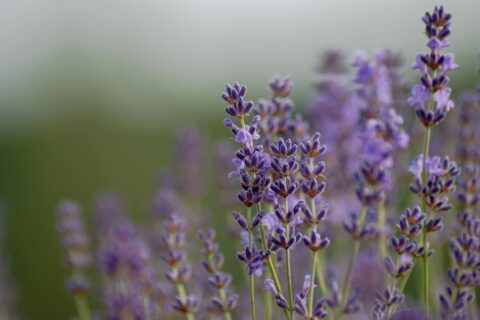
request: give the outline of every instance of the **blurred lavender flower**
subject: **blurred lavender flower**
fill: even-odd
[[[65,263],[70,272],[70,276],[66,283],[67,290],[73,294],[76,303],[78,315],[80,320],[89,320],[91,316],[86,296],[86,292],[90,289],[90,281],[85,274],[86,269],[90,266],[91,260],[88,250],[88,239],[85,232],[83,222],[80,213],[80,209],[76,203],[67,200],[60,203],[57,209],[58,223],[58,231],[60,235],[61,242],[65,250]]]
[[[354,64],[357,70],[355,81],[359,86],[357,93],[357,104],[364,118],[368,119],[373,118],[377,118],[384,108],[391,105],[393,103],[392,90],[392,84],[388,68],[383,63],[383,55],[379,55],[372,61],[361,55],[357,55]]]
[[[327,164],[330,169],[329,178],[330,196],[340,193],[335,191],[345,190],[354,171],[358,167],[355,158],[359,153],[360,144],[355,135],[359,119],[359,111],[356,107],[356,96],[347,76],[346,58],[342,52],[331,50],[323,54],[321,65],[315,79],[315,90],[309,102],[309,116],[312,120],[315,130],[322,131],[322,138],[329,151],[326,157]]]
[[[178,193],[186,197],[200,197],[203,191],[203,185],[204,161],[205,159],[202,135],[199,129],[193,126],[190,126],[178,131],[174,147],[172,163],[175,188]]]
[[[460,114],[458,120],[459,124],[456,133],[458,135],[457,152],[457,157],[462,167],[471,166],[480,163],[480,128],[478,124],[480,121],[480,90],[479,92],[463,94],[460,98]]]
[[[188,284],[192,274],[191,269],[187,262],[185,248],[186,244],[185,227],[185,223],[181,217],[176,213],[172,213],[169,218],[165,221],[162,235],[163,243],[167,251],[162,257],[166,267],[165,277],[176,287],[177,295],[173,301],[173,308],[179,312],[185,315],[188,320],[193,320],[199,304],[198,299],[193,295],[189,295],[186,289],[186,285]]]
[[[147,243],[138,232],[132,223],[125,218],[121,219],[112,226],[112,233],[105,241],[100,249],[99,262],[107,280],[103,289],[104,298],[109,312],[109,317],[113,319],[122,319],[126,317],[130,317],[134,319],[147,319],[151,317],[155,314],[154,306],[152,303],[152,296],[158,284],[155,278],[155,274],[151,259],[150,249]]]
[[[445,292],[439,295],[442,310],[441,315],[441,319],[470,319],[468,308],[468,304],[471,303],[475,304],[475,288],[480,286],[480,277],[479,273],[480,267],[480,220],[467,212],[459,214],[457,219],[460,227],[457,235],[450,243],[450,247],[452,266],[448,271],[448,275],[451,285],[446,287]],[[474,304],[473,308],[478,308]]]
[[[209,274],[208,281],[211,287],[216,291],[216,295],[211,298],[210,310],[215,314],[223,314],[225,319],[228,320],[232,320],[231,311],[235,308],[237,301],[237,295],[229,293],[229,286],[231,282],[231,276],[222,272],[224,258],[222,254],[218,252],[218,244],[214,242],[215,240],[215,232],[211,229],[206,232],[199,230],[198,237],[203,243],[203,249],[202,253],[204,257],[202,264],[207,273]]]

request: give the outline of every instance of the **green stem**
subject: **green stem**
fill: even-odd
[[[315,275],[317,259],[317,255],[316,252],[312,252],[312,269],[311,274],[309,291],[308,306],[308,315],[313,318],[313,307],[314,291]],[[315,202],[314,198],[311,198],[311,203],[310,205],[312,213],[315,217],[316,213],[316,209]],[[310,168],[313,173],[314,166],[313,162],[313,158],[311,158],[310,161]],[[317,230],[317,225],[315,224],[312,229],[315,233]]]
[[[294,319],[294,315],[293,308],[294,304],[292,284],[291,270],[290,251],[288,248],[286,251],[286,270],[287,284],[288,298],[290,313],[290,319]],[[289,225],[288,223],[285,224],[286,230],[286,236],[288,240],[290,236]]]
[[[254,281],[254,276],[252,273],[249,277],[249,282],[250,302],[251,316],[251,320],[255,320],[255,302]],[[248,232],[248,240],[250,249],[253,249],[253,243],[251,225],[251,219],[252,221],[251,213],[251,209],[252,208],[248,207],[247,211],[248,227],[249,225]]]
[[[224,288],[220,288],[219,290],[219,294],[222,301],[224,305],[225,307],[227,303],[227,298],[226,293]],[[225,310],[224,313],[225,320],[232,320],[231,314],[229,310]]]
[[[186,303],[188,299],[188,298],[184,285],[180,283],[177,283],[176,286],[177,292],[182,302]],[[188,320],[194,320],[194,318],[193,314],[189,313],[186,313],[185,315],[187,319]]]
[[[91,318],[88,302],[85,295],[81,294],[75,294],[74,297],[75,302],[79,318],[79,320],[90,320]]]
[[[294,319],[294,313],[293,309],[294,305],[293,292],[292,286],[291,267],[290,250],[286,249],[286,267],[287,287],[288,299],[290,314],[290,319]],[[290,227],[288,221],[285,225],[286,238],[289,239],[290,235]],[[289,209],[288,202],[288,198],[285,198],[285,213],[287,213]],[[285,185],[287,185],[286,181],[286,177],[284,177],[284,181]]]
[[[276,271],[275,264],[274,264],[271,256],[267,256],[267,264],[274,283],[275,288],[281,295],[282,293],[282,288]],[[260,231],[262,244],[262,248],[265,252],[267,249],[267,241],[265,233],[264,226],[260,224]],[[261,205],[259,202],[258,206],[258,210],[261,211]]]
[[[274,283],[275,289],[283,296],[281,284],[278,277],[274,263],[271,256],[270,256],[268,257],[267,258],[267,265],[269,269],[269,272],[271,276]],[[263,227],[261,224],[260,229],[262,243],[262,247],[265,251],[267,247],[265,232]],[[289,317],[287,309],[283,309],[284,313],[287,318]]]
[[[343,286],[342,295],[342,301],[340,313],[344,309],[347,303],[353,275],[353,271],[355,266],[359,251],[360,247],[360,242],[359,238],[354,240],[354,245],[352,258],[348,268],[346,279]],[[365,221],[367,212],[367,208],[363,207],[361,210],[360,215],[358,222],[358,226],[362,229]]]
[[[429,279],[428,252],[427,243],[428,245],[427,230],[425,225],[422,232],[422,244],[425,249],[425,251],[422,257],[423,263],[423,291],[424,305],[427,318],[428,318],[429,306],[428,308],[429,300]],[[425,184],[427,180],[428,176],[426,167],[426,163],[429,152],[430,141],[431,133],[431,127],[427,127],[423,149],[423,158],[422,179],[422,183]],[[422,203],[422,212],[426,214],[427,205],[427,201],[425,196],[423,196]]]
[[[344,309],[347,303],[348,299],[348,297],[351,285],[351,281],[353,276],[353,272],[357,257],[359,252],[360,246],[360,242],[359,240],[355,240],[352,258],[348,268],[346,280],[345,280],[342,292],[342,310]]]
[[[272,305],[271,303],[273,296],[272,298],[272,293],[267,290],[264,290],[265,309],[265,318],[266,320],[270,320],[271,318]]]
[[[144,294],[144,298],[143,300],[144,306],[145,318],[146,320],[150,320],[151,319],[150,306],[150,295],[148,294]]]
[[[317,254],[316,252],[312,252],[312,268],[310,282],[309,294],[308,307],[308,315],[313,318],[313,305],[314,291],[315,275],[317,259]]]
[[[384,257],[388,256],[387,255],[386,236],[385,228],[386,224],[386,215],[385,200],[383,200],[378,204],[377,211],[377,221],[379,228],[381,231],[380,236],[379,249],[381,256],[381,260],[383,263]]]
[[[320,255],[317,259],[318,259],[318,263],[316,265],[316,276],[318,283],[320,291],[320,292],[322,295],[326,295],[328,291],[328,289],[325,280],[323,267],[322,258]]]

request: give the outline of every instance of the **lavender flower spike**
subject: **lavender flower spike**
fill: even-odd
[[[90,266],[91,260],[88,250],[88,240],[84,228],[83,223],[78,205],[71,201],[62,201],[57,208],[58,224],[58,231],[60,235],[62,244],[65,250],[65,262],[69,270],[71,275],[66,284],[68,290],[73,294],[77,308],[78,314],[80,320],[87,320],[91,319],[90,312],[87,299],[86,294],[90,287],[90,282],[85,275],[86,269]]]
[[[411,95],[408,100],[409,105],[415,108],[416,114],[425,127],[431,127],[437,125],[443,121],[449,111],[454,108],[454,103],[450,98],[451,90],[448,86],[449,79],[448,76],[449,71],[457,68],[458,66],[454,61],[454,55],[441,53],[442,49],[448,47],[448,37],[450,34],[451,15],[444,12],[443,6],[434,8],[433,13],[427,12],[422,19],[426,26],[425,29],[428,40],[426,45],[431,51],[427,54],[418,53],[412,68],[420,72],[420,83],[413,86]]]
[[[218,244],[214,242],[215,240],[215,233],[213,229],[206,231],[199,231],[198,237],[203,243],[203,249],[202,253],[204,257],[202,264],[206,272],[210,274],[208,282],[213,289],[217,291],[218,295],[213,297],[211,300],[211,308],[213,312],[219,314],[219,313],[224,315],[225,320],[231,320],[232,318],[231,312],[235,308],[237,301],[237,296],[234,294],[229,294],[228,290],[231,280],[231,276],[222,272],[221,270],[223,266],[224,258],[222,254],[218,252]]]

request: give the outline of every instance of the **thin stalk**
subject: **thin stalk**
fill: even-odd
[[[269,269],[269,272],[271,276],[274,283],[275,288],[279,293],[283,295],[282,290],[281,284],[278,277],[275,266],[275,264],[274,264],[271,256],[270,256],[268,257],[267,258],[267,265]],[[263,227],[261,224],[260,229],[262,243],[262,247],[265,251],[267,247],[265,232]],[[284,312],[287,319],[289,316],[289,312],[285,309],[283,309]]]
[[[428,319],[429,303],[429,281],[428,250],[427,245],[428,241],[427,234],[427,229],[425,225],[422,232],[422,244],[425,248],[424,254],[422,258],[424,268],[423,269],[423,292],[425,311]],[[422,183],[426,183],[427,178],[428,176],[426,166],[426,162],[429,152],[430,141],[431,133],[431,127],[427,127],[426,130],[425,139],[423,149],[423,158],[422,179]],[[422,212],[426,213],[427,205],[427,201],[425,196],[423,196],[422,203]]]
[[[294,319],[293,304],[293,293],[291,275],[291,267],[290,254],[290,250],[286,249],[286,268],[287,284],[288,298],[290,313],[290,319]],[[287,229],[286,234],[287,240],[289,237],[289,230],[288,232],[289,226],[287,222],[286,227]]]
[[[342,302],[341,309],[343,310],[346,306],[351,285],[351,281],[353,276],[353,272],[357,257],[359,252],[360,246],[360,242],[359,240],[355,240],[352,258],[348,268],[346,280],[345,280],[342,292]]]
[[[382,262],[387,255],[386,235],[385,233],[386,219],[386,215],[385,200],[383,200],[378,204],[377,211],[377,223],[381,231],[380,238],[379,247],[381,256],[381,260]]]
[[[360,247],[360,242],[359,238],[354,240],[354,245],[352,258],[348,268],[346,279],[343,286],[342,295],[342,302],[340,311],[344,309],[347,303],[353,275],[353,271],[355,266],[359,251]],[[359,228],[363,228],[364,220],[365,222],[367,212],[367,208],[363,207],[361,211],[358,223]]]
[[[265,309],[265,318],[266,320],[270,320],[271,319],[272,303],[271,303],[273,296],[272,298],[272,293],[267,290],[264,290]]]
[[[282,293],[282,290],[280,282],[278,276],[276,272],[275,266],[273,262],[271,257],[269,256],[267,259],[267,264],[268,268],[273,280],[275,288],[279,293]],[[260,229],[262,244],[263,251],[264,250],[268,249],[267,248],[265,232],[262,225],[261,225]]]
[[[74,299],[76,306],[79,318],[79,320],[90,320],[91,316],[89,307],[88,302],[85,295],[81,294],[74,294]]]
[[[272,257],[268,255],[267,260],[267,264],[268,268],[273,280],[275,288],[279,293],[282,293],[282,289],[276,270],[275,265],[272,260]],[[262,248],[265,252],[267,249],[267,241],[264,228],[262,224],[260,224],[260,231],[262,244]],[[258,210],[261,211],[262,210],[261,205],[259,202],[258,206]]]
[[[180,283],[177,283],[176,286],[177,292],[182,302],[187,302],[188,299],[186,291],[184,285]],[[186,313],[185,315],[187,319],[188,320],[194,320],[194,318],[193,314],[189,313]]]
[[[293,293],[292,284],[290,251],[289,249],[286,250],[286,271],[287,283],[288,299],[290,314],[290,319],[294,319],[294,313],[293,308],[294,304]],[[290,227],[288,222],[286,223],[285,224],[286,234],[286,238],[289,239],[290,235]],[[287,213],[289,208],[288,207],[288,200],[289,199],[285,198],[285,213]],[[286,186],[286,178],[284,178],[284,182]]]
[[[325,280],[323,267],[322,258],[323,257],[319,256],[316,258],[318,259],[318,263],[316,265],[316,270],[315,268],[316,274],[316,276],[318,283],[321,295],[326,295],[328,291],[328,289]]]
[[[313,318],[313,307],[314,291],[315,275],[317,259],[317,254],[316,252],[312,252],[312,266],[310,280],[309,294],[308,303],[308,315]],[[315,202],[314,198],[312,198],[310,207],[313,215],[316,215],[316,209]],[[311,158],[310,161],[310,165],[312,172],[313,170],[313,158]],[[317,225],[315,224],[312,229],[315,233],[317,230]]]
[[[313,318],[313,304],[314,292],[315,274],[317,259],[317,252],[312,252],[312,269],[310,281],[309,295],[308,304],[308,315]]]
[[[255,302],[254,281],[254,275],[252,274],[250,275],[249,276],[249,282],[250,302],[251,316],[251,320],[255,320]],[[252,221],[251,213],[251,209],[249,206],[247,209],[248,227],[249,225],[248,236],[249,247],[252,249],[253,247],[253,243],[251,225],[251,219]]]
[[[227,303],[227,296],[224,288],[220,288],[219,291],[219,295],[224,305],[228,304]],[[224,311],[224,314],[225,320],[232,320],[232,319],[230,311],[226,310],[228,311]]]
[[[147,292],[147,294],[144,294],[143,302],[144,306],[145,320],[151,320],[150,305],[150,296]]]

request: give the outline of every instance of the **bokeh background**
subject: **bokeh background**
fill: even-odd
[[[275,74],[289,74],[295,82],[294,98],[299,108],[304,108],[308,100],[315,68],[321,52],[331,47],[351,52],[388,47],[402,50],[407,61],[411,60],[417,50],[423,50],[421,15],[434,5],[434,1],[334,0],[241,0],[235,1],[215,0],[61,1],[4,1],[0,2],[0,198],[7,232],[5,250],[17,292],[17,306],[24,319],[67,319],[74,306],[64,288],[64,272],[55,227],[54,207],[59,200],[66,197],[78,199],[88,214],[94,196],[100,191],[117,191],[127,199],[130,215],[141,221],[147,214],[156,173],[169,162],[176,128],[193,123],[198,126],[203,137],[212,142],[224,139],[226,131],[222,128],[223,104],[219,98],[225,82],[240,81],[248,85],[253,100],[267,95],[266,82]],[[451,74],[453,88],[472,88],[477,80],[477,58],[480,41],[479,0],[452,1],[443,3],[454,16],[451,50],[456,54],[461,70]]]

